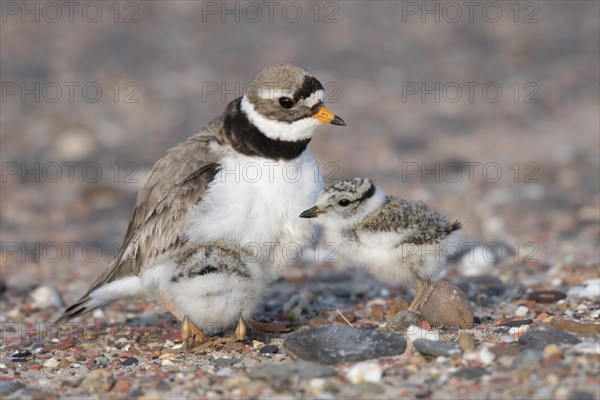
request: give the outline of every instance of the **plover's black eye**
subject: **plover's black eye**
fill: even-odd
[[[279,99],[279,102],[282,107],[288,109],[292,107],[293,107],[293,100],[287,97],[283,97]]]
[[[351,201],[347,199],[343,199],[339,201],[338,200],[338,205],[342,206],[340,207],[345,207],[349,205],[351,202]]]

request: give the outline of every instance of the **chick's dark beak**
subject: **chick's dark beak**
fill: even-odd
[[[302,212],[299,216],[301,218],[314,218],[318,216],[320,214],[326,212],[316,207],[318,206],[315,206]]]

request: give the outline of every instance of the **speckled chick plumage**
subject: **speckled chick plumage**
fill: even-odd
[[[164,294],[168,303],[173,307],[174,314],[181,318],[186,316],[207,335],[217,334],[235,326],[240,316],[245,320],[249,319],[257,309],[267,287],[266,279],[255,255],[248,253],[238,246],[227,242],[218,242],[209,244],[194,244],[182,248],[174,258],[173,262],[168,263],[158,270],[153,278],[159,292]]]
[[[320,196],[316,206],[304,212],[303,217],[318,217],[317,222],[323,225],[325,241],[337,247],[340,258],[348,265],[362,268],[384,282],[392,284],[399,284],[430,280],[437,272],[443,257],[444,247],[450,235],[462,227],[459,221],[451,222],[442,215],[430,209],[423,202],[414,202],[386,195],[367,178],[356,178],[339,180],[327,186]]]

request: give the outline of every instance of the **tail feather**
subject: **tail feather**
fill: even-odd
[[[60,318],[56,322],[56,324],[61,324],[69,321],[74,318],[82,315],[93,310],[98,307],[89,307],[89,302],[91,301],[91,297],[88,295],[86,295],[65,310]]]
[[[446,234],[451,234],[451,233],[461,229],[462,228],[462,224],[458,219],[449,224],[449,225],[446,229]]]

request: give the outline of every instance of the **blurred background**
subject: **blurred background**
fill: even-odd
[[[280,2],[274,5],[254,2],[149,1],[145,2],[82,2],[71,9],[59,2],[2,2],[1,61],[2,102],[0,115],[2,175],[0,222],[2,247],[1,286],[16,295],[41,282],[58,288],[69,302],[77,298],[109,263],[124,235],[136,196],[154,162],[163,156],[167,149],[199,130],[220,113],[266,65],[284,62],[299,64],[312,73],[326,86],[328,107],[346,120],[348,127],[321,127],[309,146],[327,178],[370,176],[389,193],[425,202],[450,217],[461,218],[466,238],[477,243],[501,243],[512,250],[480,267],[505,262],[511,277],[527,276],[529,284],[565,287],[597,276],[600,238],[599,37],[599,3],[586,1],[519,2],[479,2],[472,8],[459,3],[370,1]],[[13,309],[5,297],[3,311]]]

